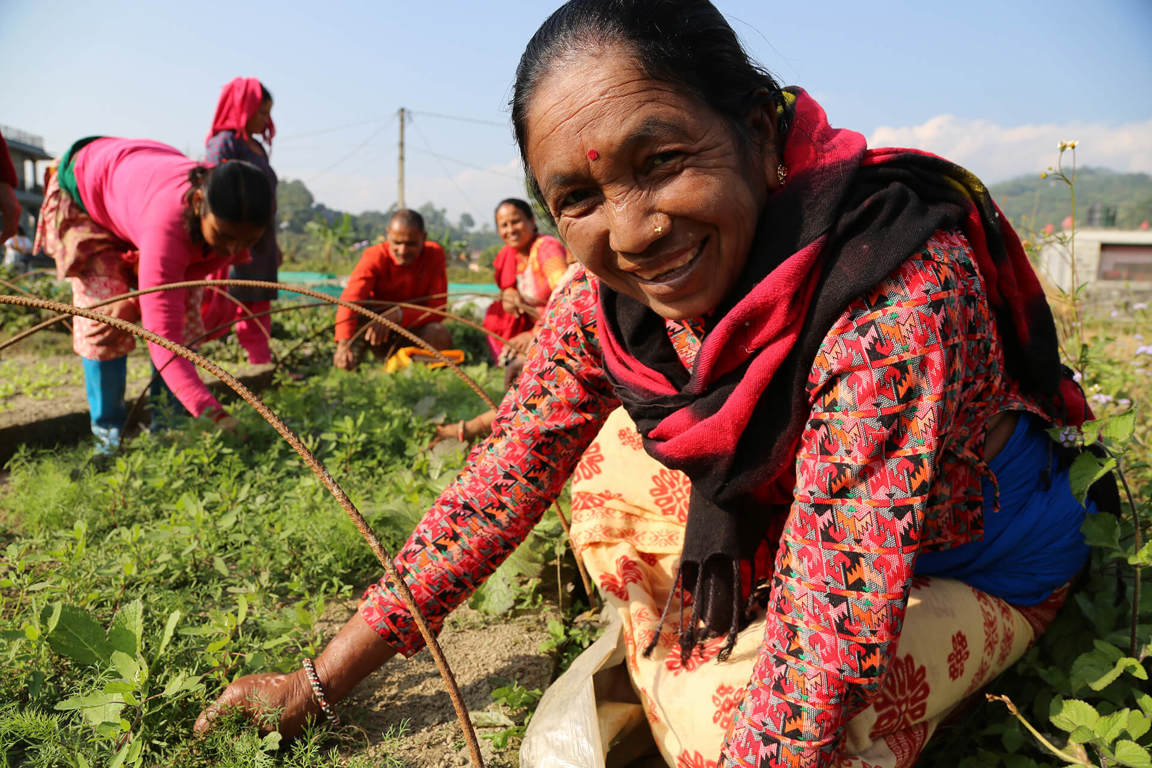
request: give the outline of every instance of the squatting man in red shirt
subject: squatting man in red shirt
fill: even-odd
[[[427,240],[423,218],[417,211],[401,208],[392,216],[386,231],[386,242],[365,249],[340,298],[349,302],[405,302],[441,310],[446,306],[447,281],[445,252],[439,243]],[[378,321],[369,321],[346,307],[338,307],[335,331],[337,345],[332,364],[343,370],[355,370],[367,346],[379,358],[386,356],[391,346],[391,331]],[[374,303],[364,305],[408,330],[438,349],[446,349],[452,347],[452,336],[438,314],[413,307],[389,307]],[[359,325],[364,322],[370,322],[361,337],[355,339]]]

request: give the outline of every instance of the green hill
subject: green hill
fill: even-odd
[[[1076,178],[1077,222],[1081,227],[1088,224],[1090,206],[1114,207],[1116,213],[1115,226],[1119,228],[1135,229],[1144,221],[1152,221],[1152,176],[1140,173],[1120,173],[1105,169],[1084,167],[1080,169]],[[1005,213],[1022,234],[1039,229],[1050,223],[1058,227],[1071,212],[1071,201],[1067,185],[1058,180],[1029,175],[990,185],[990,192]]]

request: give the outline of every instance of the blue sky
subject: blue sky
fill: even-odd
[[[516,61],[531,34],[555,5],[550,2],[302,2],[295,0],[244,3],[207,0],[191,4],[118,0],[0,0],[0,122],[44,136],[49,150],[57,153],[79,136],[94,134],[146,137],[166,141],[194,156],[200,154],[221,85],[237,75],[258,76],[274,93],[278,134],[271,159],[282,178],[302,178],[322,203],[341,209],[387,208],[396,198],[397,110],[400,106],[415,111],[407,129],[407,194],[409,205],[431,201],[455,215],[465,211],[486,222],[496,200],[523,192],[506,108]],[[742,0],[719,0],[718,4],[755,58],[786,83],[802,85],[822,102],[833,124],[862,131],[873,144],[909,144],[947,155],[992,182],[1021,173],[1038,173],[1055,160],[1058,140],[1079,139],[1079,163],[1152,173],[1152,4],[1149,0],[1041,1],[898,2],[833,0],[808,4]],[[478,122],[446,119],[435,114],[465,117]]]

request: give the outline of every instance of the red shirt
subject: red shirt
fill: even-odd
[[[408,265],[397,265],[386,242],[365,249],[341,296],[343,300],[351,302],[371,301],[391,301],[416,303],[434,309],[444,309],[446,305],[447,280],[445,252],[440,244],[427,240],[418,258]],[[355,334],[360,316],[346,307],[338,307],[335,335],[337,341],[351,339]],[[403,308],[400,323],[405,328],[415,328],[441,320],[440,315],[413,308]],[[368,306],[373,311],[381,312],[388,307]]]

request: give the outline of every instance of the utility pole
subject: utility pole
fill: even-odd
[[[405,181],[404,177],[405,169],[405,133],[405,119],[406,111],[402,106],[399,110],[399,141],[398,164],[398,209],[406,208],[405,197]]]

